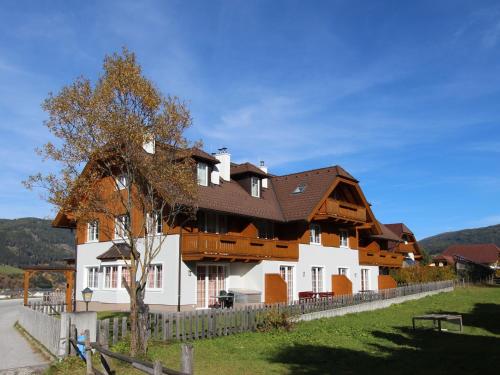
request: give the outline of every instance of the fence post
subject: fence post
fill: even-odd
[[[90,343],[90,331],[87,329],[84,334],[85,334],[85,349],[86,369],[86,374],[89,375],[93,375],[92,362],[92,355]]]
[[[154,362],[153,373],[155,375],[162,375],[162,370],[163,372],[162,365],[159,360],[157,360]]]
[[[73,342],[73,344],[76,343],[77,338],[76,331],[76,327],[74,324],[70,324],[70,330],[69,334],[70,338]],[[76,351],[73,345],[70,345],[70,351],[69,355],[72,356],[76,355]]]
[[[181,372],[188,374],[193,374],[193,346],[190,344],[183,344],[181,348]]]

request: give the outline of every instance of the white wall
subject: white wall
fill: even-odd
[[[162,245],[162,249],[153,262],[158,263],[163,265],[162,286],[161,290],[147,290],[146,295],[145,302],[149,304],[177,305],[178,270],[179,235],[169,235]],[[93,266],[116,265],[124,264],[124,261],[101,262],[95,258],[108,250],[113,244],[113,242],[100,242],[98,243],[90,243],[78,245],[77,254],[77,274],[76,297],[77,301],[82,301],[81,291],[86,287],[87,279],[86,266]],[[104,289],[104,275],[101,271],[99,274],[99,287],[95,288],[92,300],[97,302],[112,303],[129,303],[129,297],[127,291],[121,288],[115,289]],[[196,297],[195,293],[196,283],[196,277],[193,272],[190,277],[188,273],[189,269],[188,265],[183,262],[181,264],[181,285],[182,289],[181,296],[181,304],[196,304]]]
[[[323,289],[328,292],[332,291],[331,279],[331,275],[338,274],[338,268],[348,268],[348,278],[352,281],[353,289],[353,293],[357,293],[361,288],[361,268],[366,268],[370,270],[369,274],[369,286],[371,290],[378,290],[378,277],[379,271],[377,266],[359,266],[358,250],[346,248],[328,247],[319,245],[299,244],[299,262],[262,261],[262,279],[263,281],[266,273],[279,273],[280,265],[289,266],[294,266],[294,298],[298,300],[298,292],[312,290],[312,285],[311,268],[315,266],[324,268],[323,273]],[[264,301],[265,295],[264,288],[262,288],[263,296]]]

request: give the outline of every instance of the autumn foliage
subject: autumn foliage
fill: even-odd
[[[436,281],[451,280],[457,278],[453,267],[448,266],[444,267],[435,267],[425,266],[415,265],[417,266],[406,267],[398,269],[393,270],[389,273],[397,282],[398,284],[402,284],[423,283]]]

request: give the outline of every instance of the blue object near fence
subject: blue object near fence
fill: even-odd
[[[84,344],[86,336],[85,335],[81,335],[77,337],[78,345],[78,349],[80,357],[85,360],[86,359],[85,344]]]

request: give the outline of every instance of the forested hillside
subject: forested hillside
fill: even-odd
[[[449,246],[455,244],[471,244],[490,243],[494,243],[500,247],[500,224],[497,225],[471,229],[467,229],[451,232],[447,232],[423,239],[418,243],[431,255],[438,254],[445,250]]]
[[[74,256],[74,235],[69,229],[60,229],[52,228],[50,220],[35,218],[21,218],[19,219],[0,219],[0,264],[16,266],[21,266],[31,264],[52,263],[65,258]]]

